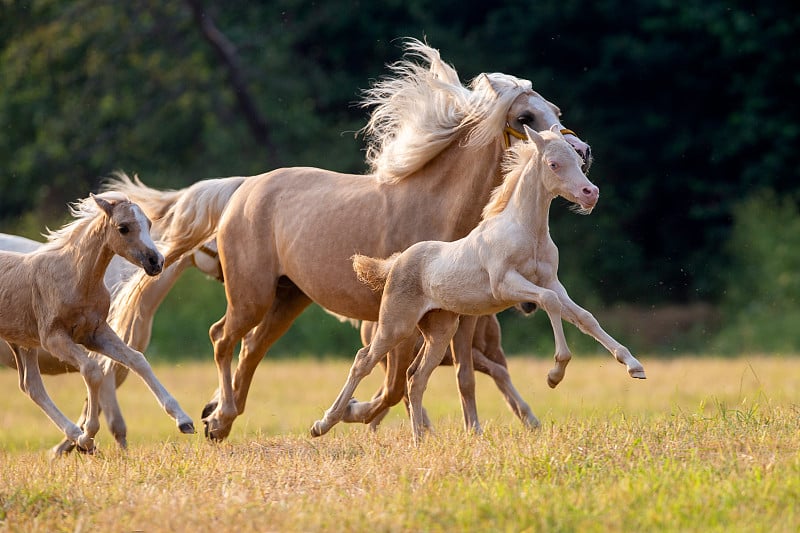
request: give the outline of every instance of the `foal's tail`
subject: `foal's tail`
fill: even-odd
[[[385,259],[379,259],[357,254],[352,257],[353,267],[359,280],[367,285],[373,290],[378,292],[384,289],[390,271],[400,254],[399,252]]]
[[[122,173],[117,173],[114,180],[105,185],[107,189],[123,192],[133,201],[141,206],[153,223],[152,232],[161,243],[165,259],[165,267],[170,265],[183,255],[211,239],[216,232],[219,221],[230,199],[246,178],[242,177],[217,178],[199,181],[188,187],[179,190],[161,191],[147,187],[136,177],[132,180]]]

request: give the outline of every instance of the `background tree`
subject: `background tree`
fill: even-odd
[[[703,2],[643,1],[476,2],[393,0],[379,2],[278,0],[263,4],[239,0],[165,3],[148,0],[106,4],[85,0],[0,3],[0,230],[34,235],[62,221],[66,202],[85,195],[115,168],[138,173],[150,186],[181,187],[205,177],[254,174],[278,166],[307,165],[351,172],[363,172],[363,141],[354,135],[366,122],[366,111],[353,105],[372,80],[387,73],[384,65],[401,57],[400,36],[424,38],[455,66],[464,82],[483,71],[503,71],[533,80],[535,89],[560,105],[565,123],[591,142],[596,158],[591,177],[603,191],[600,205],[592,217],[577,217],[555,206],[552,230],[562,252],[562,278],[585,301],[603,305],[625,302],[646,305],[721,300],[730,282],[731,258],[723,245],[731,238],[732,216],[753,191],[767,189],[781,196],[797,192],[798,92],[800,11],[791,2],[769,1],[748,7],[717,0]]]

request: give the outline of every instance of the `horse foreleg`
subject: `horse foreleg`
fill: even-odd
[[[547,313],[553,331],[555,343],[554,368],[548,372],[547,383],[552,388],[556,387],[563,379],[568,364],[572,357],[566,341],[561,320],[562,306],[559,295],[556,291],[533,284],[516,271],[509,271],[502,277],[502,284],[493,289],[502,301],[534,302]]]
[[[233,392],[238,414],[242,414],[245,409],[247,396],[257,367],[271,346],[286,333],[296,318],[311,304],[311,300],[295,286],[289,287],[279,286],[276,292],[276,296],[270,312],[265,315],[260,324],[253,329],[244,337],[237,366],[233,374],[232,381]]]
[[[72,363],[74,367],[79,368],[87,387],[88,399],[87,397],[89,419],[84,423],[82,428],[72,422],[57,408],[48,395],[42,380],[38,364],[38,358],[35,350],[12,346],[18,368],[20,388],[40,407],[55,425],[61,429],[67,439],[86,451],[94,450],[94,437],[99,429],[97,395],[101,374],[99,366],[88,358],[78,346],[65,339],[53,338],[52,343],[44,347],[65,362]],[[80,360],[80,356],[74,357],[79,351],[85,360]]]
[[[127,367],[140,377],[154,395],[163,409],[175,420],[179,430],[183,433],[195,433],[193,421],[181,408],[177,401],[160,382],[155,375],[149,363],[141,353],[127,346],[107,324],[102,324],[95,332],[92,339],[87,342],[87,348],[102,354]]]
[[[619,363],[625,365],[630,376],[639,379],[646,379],[645,370],[639,361],[633,356],[629,350],[604,331],[592,314],[575,303],[568,295],[565,288],[560,283],[552,288],[557,292],[562,303],[564,319],[575,325],[584,333],[593,337],[610,352]]]

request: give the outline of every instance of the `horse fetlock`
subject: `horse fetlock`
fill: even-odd
[[[85,433],[81,434],[75,442],[79,450],[86,453],[92,453],[95,447],[94,444],[94,437]]]

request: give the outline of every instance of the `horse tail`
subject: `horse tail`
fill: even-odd
[[[353,267],[359,280],[367,285],[376,292],[383,291],[390,271],[400,254],[398,252],[385,259],[379,259],[357,254],[352,257],[353,263]]]
[[[170,264],[183,255],[211,239],[216,233],[219,221],[232,196],[244,182],[245,177],[229,177],[203,180],[183,189],[180,195],[159,222],[164,231],[160,240],[164,245],[165,266]]]
[[[138,204],[153,223],[151,233],[165,248],[165,267],[171,264],[181,256],[211,239],[216,232],[218,223],[230,199],[246,178],[242,177],[219,178],[202,180],[180,190],[157,190],[144,185],[137,176],[132,179],[122,172],[115,172],[103,188],[108,191],[117,191],[127,195],[130,200]]]
[[[203,180],[183,189],[165,193],[169,198],[168,205],[160,206],[160,216],[152,218],[153,226],[151,233],[159,236],[159,246],[165,258],[164,269],[171,267],[180,268],[176,263],[182,256],[210,240],[216,233],[219,221],[230,199],[246,178],[242,177],[232,177]],[[128,341],[137,335],[132,325],[142,317],[138,307],[149,292],[148,287],[158,279],[146,275],[143,270],[137,269],[135,273],[115,290],[110,312],[110,325]],[[125,191],[135,198],[146,189],[131,181],[132,186]]]
[[[157,231],[161,228],[159,223],[185,190],[159,190],[148,187],[135,174],[132,179],[125,173],[121,171],[115,171],[102,185],[103,192],[110,191],[122,193],[135,203],[139,205],[147,216],[155,223],[151,231],[153,237],[157,239],[161,236]]]

